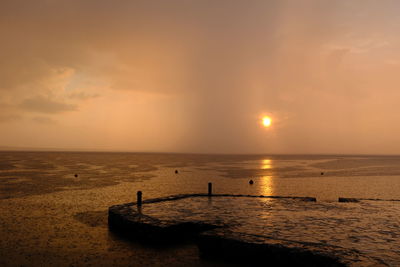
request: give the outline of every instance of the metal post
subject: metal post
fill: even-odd
[[[142,205],[142,193],[143,192],[139,191],[137,193],[137,205],[140,206]]]
[[[211,196],[212,194],[212,183],[210,183],[212,182],[208,183],[208,196]]]

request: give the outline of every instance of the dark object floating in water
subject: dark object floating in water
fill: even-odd
[[[249,182],[250,185],[254,184],[254,182],[255,181],[251,180]]]
[[[345,198],[339,197],[338,200],[338,202],[359,202],[359,200],[355,198]]]
[[[175,174],[178,174],[178,170],[175,170]]]
[[[321,175],[324,175],[324,172],[321,172]]]
[[[74,177],[77,178],[78,176],[78,174],[75,174]]]

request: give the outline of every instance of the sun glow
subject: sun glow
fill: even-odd
[[[265,115],[262,119],[262,123],[264,127],[268,127],[270,126],[272,121],[270,117],[266,116]]]

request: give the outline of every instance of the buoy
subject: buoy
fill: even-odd
[[[251,185],[255,182],[252,180],[250,180],[249,183]]]
[[[175,174],[178,174],[178,170],[175,170]]]
[[[75,174],[74,177],[77,178],[78,176],[78,174]]]

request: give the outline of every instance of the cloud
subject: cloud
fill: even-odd
[[[121,133],[127,134],[121,142],[131,142],[134,133],[136,143],[130,143],[130,148],[146,149],[146,144],[159,151],[168,147],[159,140],[175,145],[171,150],[235,152],[242,151],[311,152],[310,146],[299,145],[299,140],[314,139],[318,144],[315,149],[326,148],[323,142],[332,143],[329,149],[336,149],[338,142],[333,142],[336,136],[345,136],[346,129],[355,129],[346,136],[353,141],[367,129],[370,140],[379,137],[379,129],[369,129],[367,118],[379,113],[382,117],[395,119],[394,112],[387,108],[393,99],[398,99],[398,66],[392,63],[398,59],[397,11],[400,4],[395,1],[356,0],[352,1],[309,0],[299,1],[284,0],[224,1],[133,1],[79,0],[38,1],[3,0],[0,4],[0,29],[2,33],[0,69],[0,100],[9,106],[0,109],[2,120],[12,121],[22,117],[33,118],[37,122],[45,122],[47,115],[38,119],[37,114],[55,114],[51,117],[62,125],[86,127],[88,136],[97,136],[99,145],[105,141],[119,143]],[[274,121],[279,123],[279,130],[261,131],[258,127],[258,116],[264,112],[274,115]],[[58,136],[75,144],[82,135]],[[393,133],[393,140],[400,130],[392,126],[380,124],[389,127]],[[148,134],[163,132],[162,137]],[[15,135],[10,131],[10,139]]]
[[[72,99],[85,100],[96,98],[100,96],[99,94],[90,94],[82,92],[75,92],[77,93],[73,93],[67,96]]]
[[[32,118],[33,121],[38,123],[41,124],[55,124],[56,122],[55,120],[49,117],[39,116],[35,117]]]
[[[26,99],[20,104],[20,108],[24,110],[29,111],[41,113],[50,113],[48,114],[60,113],[64,112],[73,111],[77,109],[77,106],[72,104],[68,104],[63,102],[59,102],[55,100],[41,96],[38,96]]]
[[[20,114],[10,113],[8,114],[0,114],[0,123],[11,122],[17,121],[22,119],[22,116]]]

